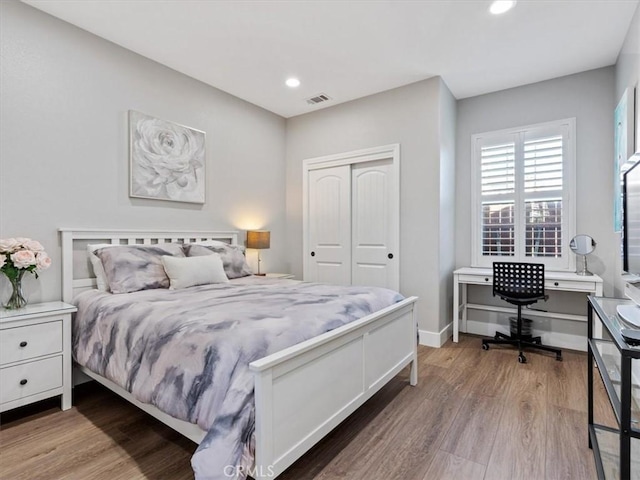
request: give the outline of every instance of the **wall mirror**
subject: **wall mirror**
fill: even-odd
[[[577,255],[582,256],[582,266],[577,268],[576,273],[579,275],[594,275],[587,269],[587,255],[593,252],[596,246],[596,242],[590,235],[580,234],[573,237],[569,245],[570,249]]]

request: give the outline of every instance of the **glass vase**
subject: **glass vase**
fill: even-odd
[[[4,305],[5,309],[10,309],[12,310],[22,308],[27,305],[27,301],[24,297],[22,286],[22,279],[24,274],[26,270],[20,270],[15,278],[9,278],[12,288],[11,295],[8,300]]]

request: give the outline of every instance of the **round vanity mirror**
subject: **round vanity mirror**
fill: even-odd
[[[582,267],[578,267],[576,273],[579,275],[591,275],[593,274],[587,270],[587,261],[586,256],[594,251],[596,244],[593,238],[588,235],[582,234],[578,234],[570,241],[569,248],[577,255],[583,256]]]

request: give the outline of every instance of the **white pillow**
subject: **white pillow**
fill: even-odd
[[[87,247],[89,257],[94,273],[96,277],[97,285],[97,289],[101,291],[107,292],[109,291],[108,282],[104,268],[100,259],[95,253],[95,251],[101,248],[119,246],[118,244],[88,244]]]
[[[162,260],[166,273],[170,280],[170,289],[180,289],[192,286],[219,283],[226,283],[230,281],[225,274],[221,257],[217,254],[197,257],[182,257],[162,256]]]

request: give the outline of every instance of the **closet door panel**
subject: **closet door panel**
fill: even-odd
[[[351,285],[351,207],[350,190],[351,184],[350,165],[309,171],[308,184],[308,202],[309,208],[308,219],[309,237],[307,257],[308,273],[304,280],[344,285]]]
[[[354,165],[352,169],[352,237],[353,241],[352,256],[352,284],[384,287],[399,290],[399,276],[397,247],[398,239],[398,195],[392,160],[384,160]]]

